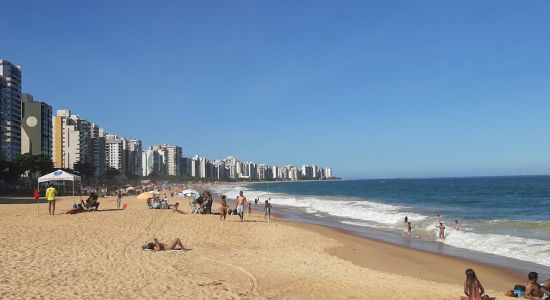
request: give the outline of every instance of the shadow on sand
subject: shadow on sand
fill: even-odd
[[[0,204],[36,204],[36,201],[33,199],[35,198],[23,197],[3,197],[5,198],[0,198]],[[41,204],[46,203],[46,200],[40,200],[40,202]]]

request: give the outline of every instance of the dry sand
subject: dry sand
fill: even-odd
[[[71,198],[61,198],[57,204],[57,216],[48,216],[47,205],[42,204],[38,215],[34,204],[0,204],[0,225],[1,231],[0,256],[0,299],[99,299],[141,298],[184,299],[458,299],[462,293],[463,271],[470,263],[462,260],[426,253],[368,240],[327,228],[277,221],[267,224],[258,211],[241,224],[236,216],[229,216],[224,223],[215,215],[176,214],[169,210],[151,210],[146,208],[143,200],[127,197],[122,200],[128,204],[128,210],[115,210],[116,201],[112,198],[101,198],[100,211],[69,215],[64,214],[72,204]],[[501,287],[513,285],[513,277],[503,274],[502,270],[476,264],[476,268],[490,295],[503,299]],[[191,251],[178,253],[168,252],[145,252],[139,247],[154,236],[164,243],[179,237]],[[506,281],[501,285],[492,283]]]

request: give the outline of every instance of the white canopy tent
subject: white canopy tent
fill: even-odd
[[[79,185],[81,183],[81,179],[80,176],[72,174],[62,170],[57,170],[53,172],[45,175],[38,178],[38,184],[51,181],[72,181],[73,185],[72,184],[73,196],[73,202],[76,203],[75,198],[75,181],[79,181]]]

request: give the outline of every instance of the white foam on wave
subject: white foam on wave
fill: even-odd
[[[307,213],[314,214],[320,213],[337,217],[373,222],[386,225],[386,227],[393,228],[401,225],[406,215],[411,220],[417,221],[424,220],[425,216],[411,212],[405,212],[405,207],[390,205],[371,201],[347,200],[337,199],[330,197],[315,197],[307,196],[297,197],[285,194],[277,193],[270,193],[262,191],[247,190],[246,188],[238,186],[234,186],[220,189],[219,192],[225,193],[229,198],[236,197],[241,189],[247,192],[245,194],[250,200],[259,197],[262,199],[271,198],[272,204],[301,208]]]
[[[449,230],[445,240],[441,241],[447,244],[455,247],[468,249],[522,260],[529,261],[548,266],[550,266],[550,241],[531,239],[508,235],[488,234],[483,234],[471,232]]]

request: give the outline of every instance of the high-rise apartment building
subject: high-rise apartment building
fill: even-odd
[[[14,160],[17,155],[21,154],[21,72],[20,67],[14,65],[8,61],[4,60],[0,60],[0,78],[2,76],[5,87],[0,90],[0,134],[0,153],[8,160]]]
[[[128,139],[125,144],[126,158],[126,173],[129,174],[141,176],[143,172],[142,169],[142,141],[138,139]]]
[[[163,144],[161,147],[164,153],[165,157],[166,170],[166,174],[172,176],[181,176],[180,169],[180,163],[182,156],[182,148],[179,146],[175,146],[168,144]]]
[[[21,154],[29,153],[33,155],[43,155],[49,157],[52,155],[52,107],[44,102],[34,100],[32,95],[25,93],[21,93],[21,103],[22,107],[21,112],[22,119],[21,134]]]
[[[162,174],[161,173],[161,157],[158,151],[158,149],[154,149],[151,146],[148,150],[142,151],[142,176],[147,176],[154,172],[155,173],[159,175],[164,175]]]
[[[92,164],[95,169],[95,176],[100,176],[104,175],[106,170],[105,161],[105,156],[106,152],[105,147],[105,130],[96,124],[92,124],[90,128],[91,138],[91,156]]]
[[[105,164],[107,169],[113,168],[114,169],[119,170],[121,174],[126,174],[126,161],[125,140],[121,138],[114,134],[107,134],[105,137]]]
[[[53,160],[55,168],[73,168],[75,163],[79,162],[84,163],[92,163],[92,153],[91,130],[92,124],[76,115],[72,115],[70,110],[57,110],[57,115],[53,117]]]

